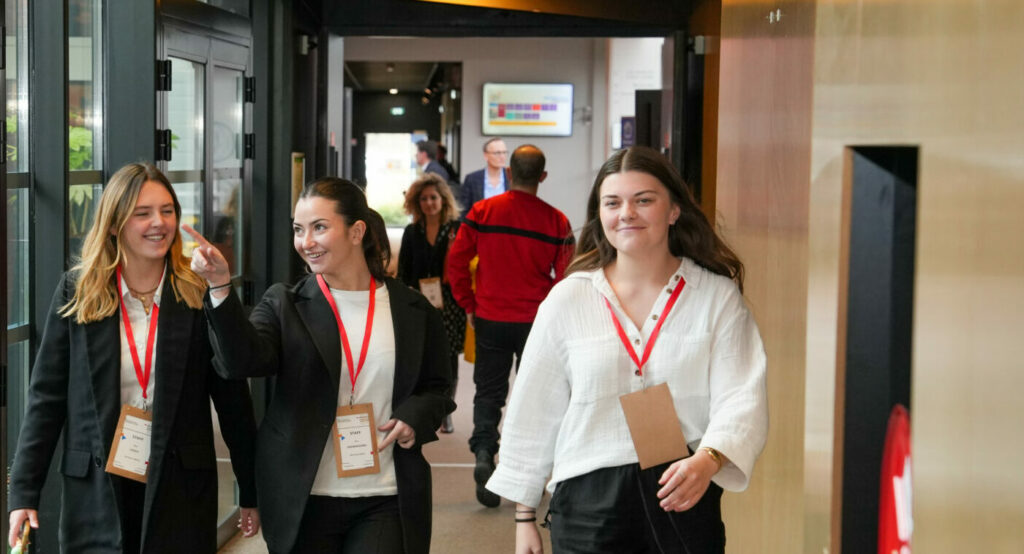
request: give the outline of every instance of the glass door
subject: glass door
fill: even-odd
[[[244,74],[242,70],[215,64],[213,71],[212,149],[213,167],[212,196],[213,230],[208,240],[220,249],[227,260],[233,277],[237,280],[243,275],[245,245],[243,235],[244,211],[242,205],[243,197],[245,120],[244,115]]]
[[[171,159],[166,162],[165,172],[175,190],[182,208],[182,223],[186,223],[198,230],[203,231],[203,189],[205,160],[204,147],[205,64],[180,56],[170,56],[172,89],[166,93],[166,128],[171,130]],[[183,234],[185,255],[190,255],[196,244],[189,235]]]
[[[160,165],[173,185],[182,205],[182,220],[198,230],[219,249],[228,261],[234,285],[244,302],[251,301],[242,294],[249,278],[247,245],[248,205],[251,165],[246,163],[245,134],[251,123],[244,92],[246,71],[250,68],[249,47],[245,41],[231,42],[208,36],[201,30],[176,23],[165,23],[161,38],[163,58],[171,62],[171,83],[169,91],[158,93],[158,129],[169,130],[171,139],[170,160],[161,161]],[[230,454],[222,437],[216,410],[211,406],[214,425],[218,478],[218,506],[219,538],[222,543],[236,532],[237,506],[236,484],[230,461]],[[197,243],[187,235],[183,235],[185,253],[190,256]]]

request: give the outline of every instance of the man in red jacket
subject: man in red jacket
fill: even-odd
[[[483,487],[494,468],[493,458],[498,449],[498,425],[508,392],[509,373],[514,354],[517,366],[539,305],[556,282],[561,279],[574,251],[574,237],[567,218],[564,214],[537,197],[537,187],[546,177],[544,153],[534,145],[524,145],[514,150],[510,163],[511,182],[508,192],[478,202],[470,210],[450,250],[446,268],[453,295],[476,332],[476,363],[474,369],[474,430],[468,445],[476,456],[475,476],[477,500],[487,507],[498,507],[501,498]],[[479,260],[476,276],[476,292],[471,289],[469,263],[477,255]]]

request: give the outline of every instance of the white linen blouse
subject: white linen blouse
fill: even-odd
[[[603,298],[609,300],[637,354],[641,355],[674,286],[685,279],[685,286],[671,312],[667,315],[644,372],[647,387],[668,383],[687,444],[695,451],[703,445],[715,448],[730,460],[712,480],[729,491],[746,489],[755,461],[765,445],[768,427],[765,375],[766,359],[758,328],[735,283],[684,258],[656,300],[640,330],[624,312],[602,270],[572,273],[554,287],[540,307],[527,341],[506,414],[497,467],[486,487],[496,494],[527,506],[538,506],[549,474],[548,490],[553,493],[556,483],[603,468],[637,463],[637,457],[618,397],[642,389],[642,382],[615,329]]]

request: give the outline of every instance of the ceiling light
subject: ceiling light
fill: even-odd
[[[386,71],[389,73],[394,72],[395,68],[394,64],[392,63],[387,63],[386,66]]]
[[[392,88],[388,90],[390,94],[395,95],[399,92],[397,88]]]

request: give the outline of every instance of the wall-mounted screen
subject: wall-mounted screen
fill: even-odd
[[[485,83],[483,87],[482,116],[482,135],[527,136],[572,136],[573,84],[507,83]]]

